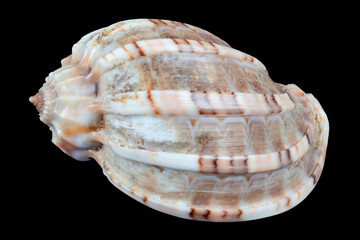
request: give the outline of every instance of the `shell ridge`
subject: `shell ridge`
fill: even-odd
[[[215,156],[207,155],[187,154],[148,150],[132,148],[125,146],[118,145],[111,141],[108,141],[109,144],[116,153],[123,158],[148,164],[177,169],[193,171],[206,172],[243,173],[250,173],[263,172],[278,169],[284,167],[297,161],[303,157],[310,147],[310,143],[308,139],[307,130],[302,139],[295,145],[287,149],[276,152],[243,156]],[[202,159],[201,164],[199,161],[200,157]]]
[[[142,40],[127,44],[119,48],[113,51],[113,54],[108,54],[102,57],[96,62],[91,74],[97,76],[96,79],[102,74],[110,70],[115,66],[116,62],[126,61],[130,59],[129,55],[147,56],[160,54],[170,52],[179,52],[179,46],[183,46],[172,39],[162,38],[160,39]],[[262,63],[251,56],[244,53],[238,50],[229,47],[223,46],[209,42],[200,41],[192,40],[186,40],[193,47],[191,48],[186,47],[186,44],[181,48],[184,53],[186,49],[188,53],[194,53],[219,54],[228,57],[232,57],[237,59],[241,61],[248,61],[254,64],[262,69],[266,71],[265,67]],[[130,49],[137,49],[130,52],[125,53],[120,50],[116,50],[123,47]],[[140,50],[142,54],[136,53]],[[182,39],[175,39],[180,42]],[[134,45],[137,47],[130,47]],[[191,49],[191,51],[187,50]]]
[[[207,114],[214,115],[255,114],[266,114],[283,113],[288,112],[294,109],[295,105],[291,100],[287,93],[270,95],[235,92],[237,93],[221,92],[200,92],[181,90],[151,90],[146,91],[140,91],[123,93],[112,95],[108,95],[104,100],[104,110],[109,113],[115,113],[125,115],[161,114],[170,115],[188,115],[190,116]],[[220,96],[232,98],[235,97],[235,102],[225,101],[217,101]],[[279,98],[275,105],[266,104],[267,98]],[[208,100],[206,101],[201,100],[205,95]],[[156,106],[158,113],[152,111]],[[264,107],[258,109],[258,106],[261,106],[260,101]],[[152,97],[150,103],[149,92]],[[215,102],[218,106],[214,106]],[[221,111],[222,108],[226,111]]]
[[[131,33],[133,37],[137,38],[134,34],[141,29],[145,29],[150,28],[154,31],[158,24],[150,19],[134,19],[132,20],[128,20],[116,23],[109,26],[92,32],[83,37],[78,43],[74,45],[73,50],[73,56],[71,60],[71,64],[75,64],[80,61],[84,63],[81,65],[85,68],[91,65],[92,60],[91,59],[94,54],[94,49],[104,49],[101,46],[112,43],[117,41],[119,37],[118,34],[124,34]],[[198,28],[195,30],[191,27],[187,25],[182,25],[189,29],[199,34],[209,34],[221,44],[228,45],[222,40],[216,36],[210,33],[205,30]],[[163,23],[166,23],[171,21],[164,20]],[[107,40],[102,40],[108,37],[112,37]],[[87,53],[93,53],[93,55],[88,55]],[[121,45],[118,46],[121,47]]]

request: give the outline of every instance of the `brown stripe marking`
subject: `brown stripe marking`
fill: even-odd
[[[316,173],[316,169],[319,167],[319,163],[316,163],[316,164],[312,173],[311,176],[313,179],[313,184],[315,185],[316,184],[318,180],[318,176],[316,176],[315,171]]]
[[[135,42],[133,43],[136,48],[137,48],[140,55],[141,56],[146,56],[146,55],[143,51],[141,47],[136,43],[138,42]]]
[[[181,24],[180,25],[184,26],[192,30],[193,30],[193,29],[189,27],[189,26],[184,23],[180,22],[177,22]]]
[[[215,156],[214,157],[213,161],[214,169],[215,174],[217,172],[218,162],[217,164],[218,158],[219,157]]]
[[[238,213],[237,216],[239,219],[242,214],[244,212],[240,209],[238,209]]]
[[[187,53],[194,53],[194,50],[191,44],[188,40],[184,39],[172,39],[172,41],[176,44],[178,48],[180,53],[186,52]],[[185,47],[186,43],[189,47],[189,49]]]
[[[289,149],[284,150],[280,150],[278,155],[279,155],[280,166],[287,166],[289,163],[291,159],[291,153]]]
[[[171,39],[175,44],[176,45],[177,45],[178,50],[181,54],[183,51],[180,46],[178,41],[175,39]]]
[[[286,163],[287,165],[290,159],[291,161],[291,153],[289,147],[286,151],[287,155],[288,160],[287,158],[287,163]]]
[[[307,131],[306,134],[305,133],[308,143],[309,145],[310,143],[310,137]]]
[[[123,46],[122,49],[127,53],[131,60],[134,60],[134,58],[130,52]]]
[[[207,42],[214,48],[215,52],[215,54],[219,54],[219,52],[215,45],[211,42]],[[245,56],[246,56],[246,55],[245,54]]]
[[[154,110],[154,112],[156,115],[160,114],[159,108],[157,107],[156,106],[154,100],[152,98],[151,92],[149,89],[147,92],[147,97],[149,100],[151,105]]]
[[[194,219],[195,209],[193,208],[191,208],[189,214],[189,216],[193,219]]]
[[[156,21],[155,19],[148,19],[148,20],[156,25],[159,25]]]
[[[189,45],[191,45],[191,43],[186,39],[183,40]]]
[[[213,163],[216,169],[217,165],[218,166],[217,162],[218,160],[217,156],[214,156]]]
[[[244,168],[244,173],[247,173],[248,171],[248,158],[249,157],[245,156],[244,162],[244,166],[245,170]]]
[[[236,214],[235,215],[235,211],[230,211],[230,215],[228,216],[233,217],[240,218],[241,214],[242,216],[243,211],[240,209],[238,209]],[[223,210],[223,213],[222,218],[224,218],[228,215],[228,211],[227,210]]]
[[[146,204],[148,199],[145,195],[143,198],[144,205],[145,204]]]
[[[197,209],[200,211],[196,211],[198,210],[194,208],[190,208],[190,211],[188,215],[194,220],[199,220],[199,216],[200,218],[202,217],[206,219],[208,219],[210,214],[211,214],[211,210],[207,209]]]
[[[277,113],[274,111],[274,107],[273,109],[272,105],[269,100],[267,95],[265,94],[263,94],[265,101],[270,110],[270,114],[275,113]],[[273,95],[272,96],[273,98]]]
[[[270,108],[271,106],[267,98],[267,96],[268,95],[264,94],[263,95],[266,103]]]
[[[95,92],[94,90],[95,94],[94,92],[95,96],[98,96],[99,92],[99,81],[96,81],[95,86]]]
[[[184,39],[185,43],[187,43],[190,47],[191,51],[190,49],[190,52],[193,53],[195,52],[190,42],[186,39]]]
[[[168,23],[160,19],[158,19],[159,22],[166,26],[168,26]]]
[[[211,211],[212,210],[205,210],[207,211],[203,214],[203,218],[204,216],[207,220],[209,215],[210,215]]]
[[[232,155],[230,158],[230,163],[229,161],[230,165],[230,166],[234,167],[234,160]]]
[[[175,28],[169,24],[169,21],[165,20],[157,19],[148,19],[149,21],[158,26],[168,26],[172,28]]]
[[[282,166],[282,161],[281,150],[278,150],[278,154],[279,158],[280,166]]]
[[[282,108],[281,107],[276,100],[274,95],[271,95],[271,98],[272,100],[278,108],[278,113],[282,111]]]
[[[203,160],[202,156],[200,154],[198,160],[199,168],[200,172],[202,172]]]
[[[287,202],[286,201],[286,206],[290,206],[291,200],[291,198],[286,196]]]

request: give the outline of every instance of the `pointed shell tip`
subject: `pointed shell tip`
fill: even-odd
[[[43,92],[41,91],[39,91],[36,95],[29,98],[29,101],[36,107],[37,111],[41,114],[43,110],[44,104],[44,99]]]

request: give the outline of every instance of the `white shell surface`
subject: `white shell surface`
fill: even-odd
[[[61,68],[50,74],[40,92],[30,99],[40,112],[40,119],[51,127],[53,134],[53,142],[68,154],[78,160],[95,159],[100,165],[111,182],[122,191],[137,200],[153,208],[178,217],[204,221],[240,221],[256,219],[280,213],[294,207],[306,197],[317,183],[324,164],[329,128],[327,117],[317,100],[310,94],[306,94],[296,86],[276,84],[270,78],[264,65],[254,57],[234,49],[213,34],[190,25],[173,21],[152,19],[138,19],[121,22],[88,34],[74,45],[72,55],[64,59]]]

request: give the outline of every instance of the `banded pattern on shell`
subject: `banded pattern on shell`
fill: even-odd
[[[317,183],[324,164],[329,128],[327,117],[317,100],[310,94],[306,94],[293,84],[285,85],[274,83],[270,78],[264,65],[254,57],[230,47],[226,42],[206,31],[188,24],[173,21],[152,19],[137,19],[120,22],[88,34],[72,47],[72,55],[62,60],[62,67],[49,75],[45,83],[36,96],[29,98],[39,111],[41,120],[49,126],[53,134],[53,142],[67,154],[78,160],[96,159],[111,182],[122,191],[137,200],[153,208],[178,217],[204,221],[245,221],[270,216],[288,210],[303,200]]]

